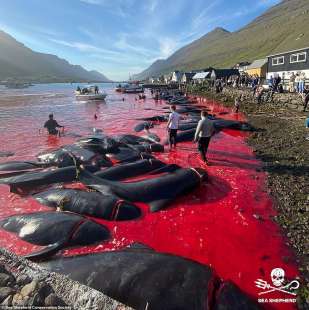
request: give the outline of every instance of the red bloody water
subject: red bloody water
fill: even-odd
[[[204,167],[209,172],[209,180],[191,194],[181,197],[164,211],[150,213],[147,205],[139,204],[144,214],[141,219],[125,222],[111,222],[95,219],[100,223],[109,227],[112,234],[111,240],[97,245],[64,250],[63,255],[72,255],[120,249],[134,242],[141,242],[159,251],[171,253],[198,261],[211,266],[222,279],[233,281],[254,298],[295,298],[288,294],[277,292],[259,296],[262,290],[255,287],[254,281],[261,278],[271,284],[270,272],[274,268],[283,268],[288,279],[292,280],[298,275],[294,256],[277,224],[271,219],[276,213],[273,202],[267,191],[265,183],[266,176],[261,167],[261,162],[256,159],[251,149],[246,143],[247,133],[226,129],[211,140],[209,151],[210,167]],[[133,128],[138,122],[135,118],[162,114],[164,102],[150,99],[143,101],[136,100],[134,95],[119,95],[110,90],[106,104],[75,102],[70,93],[71,89],[65,89],[53,97],[54,90],[49,94],[16,98],[0,105],[1,134],[0,139],[1,150],[17,152],[10,160],[34,159],[36,154],[41,151],[74,142],[76,138],[67,136],[62,138],[48,137],[44,134],[39,135],[37,129],[45,120],[48,113],[53,111],[58,122],[66,125],[66,133],[89,134],[91,127],[101,128],[107,134],[134,133]],[[29,197],[22,197],[9,193],[9,187],[0,184],[1,219],[10,215],[29,212],[50,210]],[[195,145],[191,142],[178,144],[176,151],[157,154],[158,158],[168,163],[175,163],[185,167],[200,167],[201,163]],[[0,245],[21,255],[34,251],[36,247],[21,240],[13,234],[0,230]],[[210,108],[213,113],[228,112],[220,117],[229,119],[246,120],[242,114],[236,114],[217,103],[200,98],[198,103]],[[295,309],[292,303],[273,303],[264,306],[273,309]],[[165,123],[152,129],[163,139],[166,135]],[[94,113],[98,114],[98,120],[93,120]],[[8,160],[2,158],[1,162]]]

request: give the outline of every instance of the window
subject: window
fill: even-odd
[[[307,54],[306,52],[302,52],[300,53],[292,54],[290,57],[290,63],[306,62]]]
[[[279,56],[281,57],[276,57],[272,59],[272,64],[273,66],[277,65],[281,65],[284,64],[284,56]]]

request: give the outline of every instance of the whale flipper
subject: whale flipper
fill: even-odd
[[[69,238],[64,238],[64,239],[56,243],[49,245],[44,248],[40,250],[23,256],[23,257],[32,261],[42,261],[48,259],[52,256],[54,255],[60,250],[64,248],[66,244],[69,240]]]

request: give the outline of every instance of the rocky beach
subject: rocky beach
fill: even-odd
[[[267,174],[267,190],[274,199],[278,213],[273,219],[281,226],[296,254],[303,283],[301,294],[299,300],[299,309],[306,309],[309,302],[309,262],[308,258],[309,246],[309,166],[309,151],[307,138],[309,133],[305,126],[305,121],[309,112],[303,112],[302,100],[298,94],[275,94],[275,102],[257,104],[254,99],[251,90],[225,87],[220,95],[209,89],[204,91],[199,90],[193,93],[204,96],[211,100],[218,100],[226,106],[233,108],[236,95],[243,98],[240,107],[240,111],[245,113],[250,123],[258,130],[249,136],[247,140],[249,144],[253,149],[255,154],[263,163],[263,169]]]

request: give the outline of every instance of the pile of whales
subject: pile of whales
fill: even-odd
[[[21,196],[29,196],[50,209],[45,211],[14,215],[0,220],[0,228],[17,235],[20,239],[42,248],[24,256],[52,271],[68,275],[72,279],[87,285],[135,309],[259,309],[258,305],[247,295],[232,283],[223,281],[217,276],[211,267],[174,255],[158,252],[144,245],[135,244],[121,250],[68,257],[61,256],[58,252],[66,248],[91,245],[108,241],[112,236],[112,232],[96,218],[108,221],[135,221],[143,215],[138,203],[147,204],[149,212],[159,212],[166,209],[176,199],[193,191],[208,179],[206,171],[198,167],[184,168],[174,164],[167,164],[155,158],[156,153],[163,152],[166,141],[160,144],[160,139],[156,134],[148,132],[143,136],[125,134],[114,136],[108,136],[100,132],[81,138],[71,145],[66,145],[54,150],[37,154],[37,161],[11,161],[0,164],[0,183],[10,186],[10,191]],[[186,116],[186,120],[181,123],[177,140],[183,142],[192,141],[202,106],[194,105],[184,96],[165,96],[169,104],[176,104],[180,106],[178,112]],[[213,117],[214,124],[217,132],[226,128],[249,131],[255,130],[248,123],[226,120]],[[138,133],[167,121],[168,116],[164,114],[138,119],[142,121],[133,128]],[[76,182],[83,184],[83,190],[66,186]],[[149,176],[135,182],[130,178]]]

